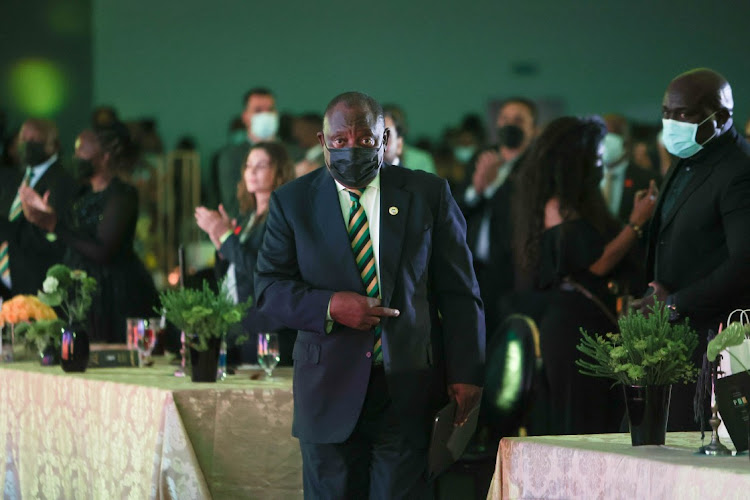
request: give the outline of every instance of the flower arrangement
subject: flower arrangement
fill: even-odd
[[[69,327],[75,323],[83,323],[92,302],[92,295],[97,286],[97,281],[81,270],[72,270],[63,264],[58,264],[49,268],[42,286],[43,291],[38,293],[40,300],[50,306],[61,308],[67,319]]]
[[[7,323],[13,324],[35,320],[52,320],[57,318],[55,311],[48,305],[40,301],[36,296],[30,295],[18,295],[3,303],[0,312],[0,325]]]
[[[160,293],[161,304],[167,319],[179,329],[185,332],[189,346],[198,351],[205,351],[208,347],[208,340],[212,338],[221,338],[233,324],[240,322],[251,301],[235,304],[227,292],[225,282],[221,281],[219,293],[214,292],[205,280],[201,289],[179,289],[167,290]]]
[[[36,296],[28,295],[18,295],[3,304],[2,311],[0,311],[0,324],[9,323],[15,325],[15,333],[24,340],[27,345],[34,345],[40,352],[49,345],[56,347],[60,345],[60,330],[63,324],[52,307],[39,300]]]
[[[575,361],[582,374],[597,377],[609,378],[626,385],[646,386],[651,385],[667,385],[681,382],[687,383],[695,379],[699,370],[690,359],[698,343],[697,333],[690,327],[687,319],[681,323],[670,323],[668,310],[659,301],[650,307],[651,313],[646,317],[639,311],[632,311],[620,318],[618,322],[620,333],[613,333],[589,335],[585,330],[581,329],[582,338],[577,349],[592,361],[581,359]]]

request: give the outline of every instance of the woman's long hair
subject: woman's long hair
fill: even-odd
[[[110,124],[94,128],[93,131],[100,145],[103,152],[109,154],[109,158],[106,166],[117,175],[130,174],[138,156],[138,149],[132,139],[128,128],[120,122],[116,121]]]
[[[237,197],[239,204],[240,212],[244,214],[251,213],[256,207],[256,200],[254,194],[248,192],[244,178],[244,173],[247,167],[247,160],[251,152],[256,149],[263,149],[269,156],[274,178],[273,190],[295,178],[294,166],[285,148],[281,143],[273,142],[261,142],[252,146],[245,157],[245,161],[242,167],[242,174],[237,187]],[[256,214],[262,218],[265,214]]]
[[[550,122],[528,150],[519,168],[513,199],[514,240],[513,245],[515,259],[524,274],[528,274],[539,262],[541,237],[544,231],[545,209],[547,203],[552,197],[559,200],[560,213],[564,221],[581,218],[587,220],[603,237],[610,238],[616,233],[619,223],[611,216],[601,193],[599,185],[602,173],[598,156],[599,146],[607,131],[605,123],[598,117],[583,118],[563,117]]]

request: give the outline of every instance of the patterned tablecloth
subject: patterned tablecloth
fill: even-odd
[[[161,363],[149,368],[111,368],[91,369],[83,374],[66,374],[58,367],[42,367],[33,362],[0,364],[0,449],[6,454],[0,468],[5,498],[135,499],[268,498],[302,498],[301,458],[297,441],[290,434],[293,408],[291,368],[276,369],[273,380],[251,380],[249,375],[236,375],[215,384],[194,384],[187,378],[173,377],[174,368]]]
[[[630,446],[630,434],[618,434],[505,438],[500,443],[495,472],[488,496],[492,499],[708,499],[750,499],[750,462],[746,453],[731,457],[712,457],[697,455],[696,450],[701,446],[700,433],[667,433],[666,446]],[[706,435],[706,445],[711,435]]]

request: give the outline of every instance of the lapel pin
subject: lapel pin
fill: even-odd
[[[393,206],[391,206],[388,211],[389,211],[389,214],[393,216],[397,215],[399,211],[397,207]]]

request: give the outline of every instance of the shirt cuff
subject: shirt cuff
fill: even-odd
[[[220,238],[219,240],[221,245],[223,245],[228,238],[233,234],[233,231],[231,230],[227,230]]]
[[[325,333],[328,334],[332,331],[333,326],[334,322],[330,314],[330,306],[331,302],[330,299],[328,305],[327,309],[325,327]]]

